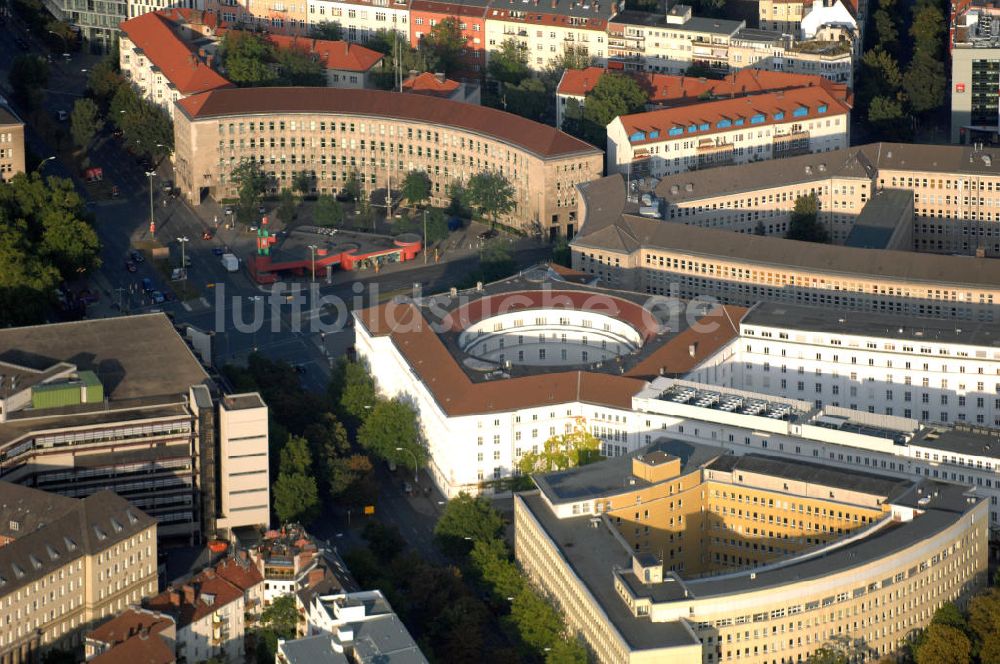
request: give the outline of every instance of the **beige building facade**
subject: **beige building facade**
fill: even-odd
[[[0,105],[0,182],[6,182],[19,173],[25,172],[25,135],[24,131],[25,125],[13,111],[4,106]]]
[[[815,40],[799,41],[778,32],[745,28],[736,33],[730,40],[728,51],[728,64],[731,69],[752,68],[790,73],[819,75],[832,81],[853,86],[854,57],[852,44]]]
[[[847,472],[796,461],[780,461],[757,455],[735,456],[721,448],[665,440],[635,454],[586,467],[535,478],[540,490],[515,496],[515,553],[531,578],[556,600],[571,629],[580,632],[600,662],[674,662],[687,663],[801,661],[839,635],[864,640],[867,662],[893,652],[945,602],[962,603],[987,581],[987,502],[964,488]]]
[[[314,176],[318,193],[336,193],[355,175],[361,182],[366,195],[377,189],[398,187],[409,170],[426,171],[432,183],[431,201],[437,204],[447,203],[449,185],[485,171],[503,174],[514,190],[515,209],[500,221],[516,228],[545,235],[572,234],[578,229],[576,185],[598,176],[604,168],[601,151],[551,127],[498,111],[440,99],[380,91],[284,88],[279,96],[266,89],[222,90],[179,102],[175,125],[176,167],[178,185],[192,203],[198,204],[206,193],[222,200],[236,195],[228,174],[245,159],[255,159],[267,175],[271,192],[290,187],[294,173],[304,170]]]
[[[74,649],[82,646],[82,630],[157,591],[157,525],[155,520],[110,491],[103,491],[78,500],[4,482],[0,483],[0,604],[0,663],[11,664],[34,661],[39,652],[51,647]]]
[[[219,403],[220,500],[217,527],[223,530],[250,523],[257,524],[269,524],[270,512],[268,434],[268,408],[257,393],[241,395],[223,396]]]

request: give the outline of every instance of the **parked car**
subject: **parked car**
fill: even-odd
[[[260,205],[258,209],[258,211],[260,215],[264,215],[267,211],[265,206],[264,205]]]
[[[212,250],[212,254],[215,256],[221,256],[226,253],[225,249],[221,247],[214,247]]]
[[[130,253],[131,260],[138,264],[142,264],[145,260],[143,254],[136,250],[132,250]]]
[[[202,240],[211,240],[213,236],[211,232],[210,231],[206,231],[202,233]]]
[[[234,210],[233,206],[229,205],[225,206],[224,211],[225,215],[226,215],[230,216],[234,214]]]
[[[147,277],[142,279],[142,287],[143,291],[148,293],[153,290],[153,284],[151,279]]]
[[[498,236],[499,232],[494,229],[490,229],[483,232],[478,235],[479,239],[486,240],[491,239]]]
[[[164,303],[166,299],[163,293],[159,291],[154,291],[150,294],[154,304],[160,304]]]
[[[133,261],[129,260],[125,264],[126,269],[130,273],[135,273],[138,269],[136,265]]]
[[[172,192],[173,188],[172,182],[168,180],[163,182],[162,187],[163,192],[168,194]]]

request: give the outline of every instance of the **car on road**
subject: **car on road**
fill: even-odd
[[[265,206],[264,205],[260,205],[258,209],[259,214],[264,215],[267,211]]]
[[[212,250],[212,254],[215,256],[221,256],[226,253],[226,249],[222,247],[214,247]]]
[[[405,481],[402,483],[402,487],[404,494],[408,496],[413,495],[413,487],[409,482]]]
[[[120,194],[120,193],[119,189],[117,185],[113,185],[111,189],[111,194],[113,198],[118,198]]]
[[[173,185],[171,181],[168,180],[163,182],[162,187],[163,192],[168,194],[172,192],[173,188]]]
[[[160,304],[165,303],[166,299],[163,293],[159,291],[154,291],[150,294],[154,304]]]
[[[224,211],[225,215],[229,215],[230,216],[234,214],[234,210],[233,206],[229,205],[225,206]]]
[[[211,232],[209,231],[204,231],[201,236],[202,240],[211,240],[213,236]]]
[[[499,232],[495,229],[490,229],[483,232],[478,235],[479,239],[488,240],[498,236]]]
[[[138,264],[142,264],[145,260],[143,254],[137,250],[133,250],[129,253],[131,260]]]
[[[135,273],[138,269],[136,264],[132,260],[127,260],[125,264],[126,270],[131,273]]]
[[[151,279],[147,277],[142,279],[142,287],[143,291],[148,293],[153,290],[153,284]]]

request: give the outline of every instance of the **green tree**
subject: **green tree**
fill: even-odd
[[[827,645],[824,645],[813,652],[807,659],[807,664],[850,664],[846,655],[838,649]]]
[[[358,362],[347,362],[344,367],[343,387],[340,398],[340,406],[345,414],[358,423],[363,422],[377,403],[374,381],[368,371],[367,366]]]
[[[342,27],[339,23],[331,21],[325,21],[315,24],[311,27],[311,36],[315,39],[334,41],[341,41],[343,38],[343,31]]]
[[[552,92],[547,90],[542,80],[530,77],[524,79],[517,85],[505,85],[503,89],[503,103],[505,110],[538,122],[548,122],[553,116]]]
[[[296,605],[296,597],[290,594],[279,597],[272,601],[270,605],[264,608],[261,617],[262,626],[275,632],[279,638],[286,639],[294,638],[299,620],[299,614]]]
[[[70,129],[73,139],[77,146],[85,150],[102,127],[104,123],[97,105],[91,98],[80,98],[75,103],[70,118]]]
[[[229,30],[223,36],[220,46],[220,52],[228,79],[237,85],[245,87],[272,85],[277,81],[278,76],[271,64],[274,58],[274,48],[263,36],[243,30]]]
[[[529,60],[527,45],[516,39],[511,38],[503,40],[499,49],[491,53],[488,68],[489,75],[494,79],[508,85],[516,86],[524,79],[530,77],[531,70],[528,64]]]
[[[230,179],[237,189],[238,202],[237,216],[243,223],[250,223],[254,218],[261,203],[267,184],[267,178],[258,162],[252,158],[246,157],[231,172]]]
[[[279,476],[272,488],[275,512],[282,523],[294,522],[307,523],[313,520],[318,514],[319,504],[318,490],[308,441],[304,438],[294,436],[289,438],[280,453]]]
[[[558,641],[565,629],[559,615],[548,601],[543,598],[539,593],[529,586],[525,586],[519,593],[515,595],[512,604],[510,618],[517,628],[522,640],[528,645],[537,651],[541,651]]]
[[[938,58],[923,50],[917,50],[903,79],[903,86],[914,112],[918,114],[924,114],[941,108],[945,103],[947,80],[944,65]]]
[[[903,104],[899,96],[893,97],[877,96],[871,100],[868,109],[868,122],[883,139],[890,140],[904,140],[910,135],[909,122]]]
[[[432,209],[425,211],[426,217],[426,240],[429,246],[446,238],[449,232],[448,227],[448,221],[447,217],[443,211],[433,207]]]
[[[349,174],[343,190],[350,200],[358,201],[362,201],[362,184],[356,170],[352,170]]]
[[[312,57],[308,52],[296,46],[291,46],[286,48],[277,48],[273,50],[275,62],[279,71],[277,83],[281,85],[292,86],[325,87],[327,81],[325,68],[322,62]]]
[[[381,458],[413,469],[415,462],[419,466],[426,464],[426,450],[421,443],[416,411],[408,404],[397,399],[379,401],[373,407],[358,432],[357,438],[362,447]]]
[[[495,599],[502,600],[514,596],[522,590],[525,584],[525,578],[511,559],[509,546],[498,536],[490,538],[473,540],[469,558],[473,567],[484,582],[491,586]],[[466,550],[468,540],[464,540],[465,535],[472,537],[463,533],[461,541],[454,536],[449,545],[454,545],[460,552]],[[467,529],[462,529],[458,532],[467,532]]]
[[[126,141],[137,149],[141,153],[157,159],[173,150],[173,124],[167,112],[159,106],[139,96],[130,84],[120,85],[110,103],[109,115],[124,134]]]
[[[890,53],[877,46],[865,53],[862,59],[861,74],[858,79],[858,94],[861,99],[868,102],[879,96],[888,97],[894,97],[902,86],[902,78],[897,61]]]
[[[553,246],[552,263],[566,267],[571,267],[571,252],[568,239],[561,235],[556,241]]]
[[[119,87],[125,83],[118,70],[118,61],[105,58],[91,69],[88,75],[88,88],[97,100],[103,105],[109,103]]]
[[[426,55],[427,59],[433,66],[435,70],[449,74],[459,69],[461,65],[462,51],[467,47],[468,39],[462,33],[459,22],[458,17],[447,17],[436,24],[420,39],[420,48]]]
[[[297,214],[298,202],[290,189],[284,187],[279,196],[279,204],[277,210],[277,215],[286,226],[291,224]]]
[[[316,225],[323,226],[338,226],[342,225],[344,218],[343,208],[333,195],[321,194],[317,199],[313,209],[313,220]]]
[[[898,30],[895,21],[888,11],[881,7],[873,13],[873,17],[878,37],[878,43],[884,49],[890,52],[894,52],[898,47]]]
[[[431,183],[427,173],[421,170],[411,170],[406,174],[401,187],[401,193],[411,206],[417,206],[429,199],[431,192]]]
[[[915,5],[913,20],[910,29],[910,33],[914,40],[914,52],[922,52],[927,56],[934,59],[939,59],[943,42],[945,19],[940,8],[931,4]]]
[[[331,461],[328,482],[329,495],[336,497],[344,496],[373,471],[372,463],[367,456],[360,454],[356,454],[345,457],[336,458]]]
[[[370,549],[382,564],[388,564],[405,549],[405,541],[397,528],[373,519],[365,525],[362,534]]]
[[[315,183],[315,172],[304,170],[294,172],[292,179],[292,189],[304,196],[306,196],[311,193]]]
[[[15,97],[30,109],[37,108],[41,103],[44,94],[43,90],[47,87],[49,75],[49,68],[45,60],[36,55],[28,54],[15,56],[12,60],[8,74],[8,81]]]
[[[570,133],[603,149],[607,146],[606,127],[615,117],[644,111],[648,100],[648,94],[631,76],[609,73],[603,75],[585,99],[580,119],[565,124],[564,129]]]
[[[968,622],[969,630],[979,645],[984,648],[987,643],[995,645],[997,637],[1000,637],[1000,590],[995,587],[976,595],[970,601],[968,611]],[[1000,661],[983,659],[981,654],[981,661]]]
[[[470,552],[476,543],[499,539],[503,536],[504,525],[501,516],[484,497],[461,492],[458,496],[448,502],[434,529],[435,539],[446,553],[453,556],[464,555]]]
[[[515,208],[514,188],[503,174],[497,172],[483,171],[471,177],[467,183],[465,191],[467,200],[472,206],[476,207],[481,215],[490,219],[492,228],[496,225],[498,218],[511,212]]]
[[[586,664],[588,661],[587,649],[577,638],[563,637],[555,641],[545,655],[545,660],[546,664]]]
[[[526,452],[518,462],[518,468],[523,475],[561,470],[591,463],[600,459],[600,440],[586,429],[586,425],[582,420],[578,420],[571,431],[552,436],[545,441],[540,452]]]
[[[936,610],[932,618],[932,624],[940,624],[955,628],[963,632],[968,631],[968,625],[965,617],[953,602],[947,602]]]
[[[971,664],[971,643],[964,633],[960,630],[948,625],[932,623],[926,630],[922,642],[916,652],[915,660],[917,664]]]
[[[801,241],[825,243],[830,241],[829,234],[824,226],[818,220],[819,208],[819,201],[814,193],[807,196],[800,196],[796,199],[794,208],[791,215],[786,238]]]
[[[480,249],[480,269],[473,282],[478,281],[489,283],[508,277],[516,271],[516,264],[512,257],[508,244],[501,242],[488,242]]]

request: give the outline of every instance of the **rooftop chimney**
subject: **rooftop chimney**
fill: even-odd
[[[445,83],[446,81],[446,74],[442,72],[436,72],[435,74],[435,78],[441,83]]]
[[[194,604],[196,595],[195,588],[188,584],[182,585],[183,599],[184,603],[189,604]]]

